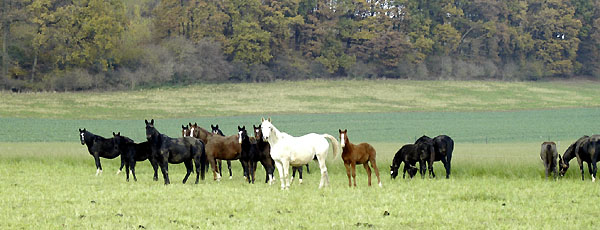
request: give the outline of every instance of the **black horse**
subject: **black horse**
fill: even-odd
[[[451,172],[451,162],[454,145],[454,141],[450,137],[446,135],[440,135],[433,138],[434,156],[429,163],[432,165],[434,161],[441,161],[443,164],[446,171],[446,179],[449,179]],[[435,174],[432,175],[435,177]]]
[[[216,134],[221,136],[225,136],[221,130],[219,128],[218,124],[214,126],[211,123],[211,129],[213,134]],[[225,160],[227,161],[227,165],[230,176],[230,180],[232,178],[231,161],[229,160]],[[218,168],[219,175],[222,176],[222,165],[221,160],[217,160]],[[242,162],[242,165],[244,169],[245,170],[245,167],[243,162],[240,159],[240,162]],[[247,176],[245,171],[244,172],[244,176]],[[191,127],[191,122],[190,125]]]
[[[273,174],[275,169],[275,165],[274,161],[271,157],[270,152],[270,144],[266,141],[263,140],[262,130],[261,129],[261,125],[257,126],[253,125],[254,131],[254,138],[256,142],[257,152],[256,156],[258,161],[260,161],[265,170],[266,174],[266,178],[265,183],[269,183],[269,181],[273,181]]]
[[[600,148],[600,135],[594,135],[590,137],[583,140],[577,144],[575,149],[575,153],[577,157],[583,181],[584,179],[583,161],[588,162],[588,169],[592,177],[592,182],[594,182],[596,178],[597,166],[598,156],[600,151],[599,146]],[[592,168],[589,167],[591,163]]]
[[[577,157],[576,149],[578,145],[581,145],[581,143],[586,142],[590,137],[586,135],[584,135],[577,140],[569,146],[562,156],[560,154],[559,157],[559,174],[562,178],[566,173],[566,172],[570,166],[570,163],[569,163],[572,159]],[[585,158],[586,154],[581,154],[580,160],[587,163],[588,165],[588,169],[591,176],[592,170],[591,159],[589,159]],[[581,165],[580,169],[583,173],[583,168]],[[582,176],[582,181],[583,179],[583,175]],[[579,164],[579,159],[578,162]]]
[[[131,139],[125,136],[121,136],[120,133],[115,134],[113,131],[113,139],[115,143],[118,147],[122,158],[125,158],[126,175],[126,180],[129,181],[129,172],[131,172],[135,181],[137,180],[135,173],[135,167],[137,161],[144,161],[148,159],[153,167],[154,173],[153,180],[158,181],[158,176],[157,172],[158,168],[158,165],[156,161],[152,156],[152,151],[151,146],[149,142],[136,143]]]
[[[394,179],[397,177],[399,168],[402,163],[404,163],[403,174],[403,179],[405,177],[407,170],[410,178],[415,176],[417,172],[416,163],[420,162],[420,158],[417,152],[417,146],[414,144],[408,144],[403,146],[398,150],[394,156],[392,163],[390,167],[391,171],[391,178]],[[424,167],[424,163],[421,163],[420,167]]]
[[[205,174],[204,168],[206,165],[206,156],[204,144],[201,140],[191,137],[172,138],[160,133],[154,126],[154,121],[153,119],[149,122],[145,119],[146,127],[146,135],[152,151],[152,155],[157,161],[160,166],[164,179],[165,185],[170,183],[168,172],[168,163],[175,164],[184,163],[186,167],[187,171],[186,175],[183,180],[185,184],[193,168],[193,163],[195,163],[197,176],[196,179],[196,185],[198,183],[200,174],[204,180]]]
[[[418,157],[420,167],[420,171],[422,178],[424,178],[425,170],[425,164],[429,172],[429,176],[435,178],[435,174],[433,171],[433,164],[435,157],[435,155],[433,139],[425,135],[424,135],[415,141],[415,145]]]
[[[253,184],[255,181],[255,174],[258,158],[258,147],[256,141],[251,139],[248,135],[244,125],[243,127],[238,126],[238,131],[241,138],[241,155],[240,159],[243,163],[244,170],[245,176],[248,182]]]
[[[82,145],[87,145],[88,150],[90,154],[94,157],[96,166],[97,167],[96,176],[102,173],[102,167],[100,161],[100,157],[109,159],[113,159],[119,156],[120,152],[118,148],[114,143],[113,138],[105,138],[101,136],[91,133],[85,129],[79,129],[80,140]],[[122,157],[121,159],[121,165],[117,174],[120,173],[125,163]]]

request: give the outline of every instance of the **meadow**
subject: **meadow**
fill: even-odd
[[[309,229],[545,229],[549,228],[592,229],[600,209],[596,204],[600,199],[598,185],[590,182],[586,168],[586,181],[581,181],[575,160],[566,176],[557,181],[544,179],[543,167],[539,159],[540,143],[547,140],[557,141],[560,154],[580,135],[598,133],[597,118],[600,113],[596,82],[560,82],[528,83],[439,81],[429,82],[383,80],[379,81],[320,81],[247,84],[201,85],[177,88],[143,90],[130,92],[1,94],[0,135],[0,229],[11,229]],[[319,174],[315,163],[310,163],[311,173],[304,175],[304,184],[294,183],[289,191],[280,191],[278,179],[272,187],[264,183],[264,170],[259,166],[256,185],[243,182],[240,164],[233,161],[233,179],[219,182],[205,180],[196,185],[179,183],[185,173],[184,165],[170,165],[172,185],[152,181],[152,170],[148,162],[138,163],[138,182],[125,182],[124,174],[116,175],[120,160],[102,160],[104,174],[96,177],[93,159],[79,142],[77,128],[83,128],[105,137],[117,131],[138,141],[144,140],[144,119],[155,118],[159,131],[179,137],[182,124],[197,122],[204,127],[218,123],[225,134],[233,134],[237,125],[253,126],[264,116],[271,116],[276,127],[296,136],[309,132],[329,133],[337,137],[337,129],[348,128],[350,140],[355,143],[367,141],[376,148],[383,188],[366,186],[366,174],[361,166],[357,167],[357,188],[348,188],[345,170],[340,158],[329,157],[328,164],[331,186],[318,190]],[[441,163],[434,164],[438,178],[390,179],[388,166],[398,148],[424,134],[434,136],[442,133],[450,135],[456,141],[451,180],[442,179],[445,173]],[[276,99],[256,96],[257,89],[269,88]],[[210,89],[222,96],[205,97],[199,91]],[[121,105],[118,98],[127,98],[130,102]],[[231,102],[234,97],[250,103]],[[143,105],[144,100],[154,101]]]

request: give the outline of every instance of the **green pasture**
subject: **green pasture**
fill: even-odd
[[[426,81],[387,80],[367,81],[318,81],[231,84],[211,84],[121,92],[36,93],[15,94],[0,91],[0,205],[0,229],[593,229],[599,212],[600,186],[591,182],[586,166],[586,181],[581,181],[575,159],[566,177],[557,181],[545,180],[539,153],[541,141],[557,141],[560,154],[581,135],[599,134],[600,100],[598,96],[599,82],[544,82]],[[83,128],[108,138],[116,131],[139,142],[145,139],[144,119],[154,119],[158,130],[170,136],[181,136],[181,124],[196,122],[204,128],[217,123],[227,136],[235,133],[237,125],[251,126],[259,123],[261,117],[271,117],[276,127],[295,136],[311,132],[337,134],[337,129],[347,129],[351,143],[368,142],[375,146],[383,187],[366,187],[366,173],[362,166],[357,166],[357,188],[348,188],[346,173],[341,158],[329,156],[327,163],[331,185],[318,190],[320,176],[317,164],[312,162],[301,186],[295,182],[289,191],[280,191],[278,179],[272,186],[263,183],[265,175],[261,166],[257,171],[257,183],[252,185],[243,182],[241,164],[233,161],[233,179],[214,182],[210,173],[199,185],[180,183],[186,171],[184,165],[169,165],[172,185],[164,186],[161,174],[158,182],[152,181],[152,170],[148,162],[139,162],[137,168],[138,181],[126,183],[124,174],[116,175],[120,160],[101,159],[104,173],[97,177],[93,159],[79,142],[78,129]],[[393,155],[403,144],[410,143],[422,135],[434,136],[445,133],[456,140],[451,180],[443,179],[445,172],[441,163],[435,163],[436,179],[390,179],[389,168]]]

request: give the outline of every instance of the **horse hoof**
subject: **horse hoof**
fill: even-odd
[[[382,183],[380,181],[379,184],[378,184],[381,189],[382,187]]]
[[[121,170],[118,170],[116,173],[116,175],[119,175],[121,172]]]
[[[301,179],[299,179],[299,184],[302,184],[303,182],[303,180]]]
[[[232,177],[232,176],[230,176],[229,178],[231,181]]]

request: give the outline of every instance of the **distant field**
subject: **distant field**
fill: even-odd
[[[225,84],[205,84],[186,87],[153,89],[119,92],[37,93],[14,94],[7,92],[0,92],[0,117],[24,118],[93,119],[122,120],[123,119],[162,118],[218,117],[223,116],[323,113],[403,112],[414,111],[496,111],[594,107],[600,106],[600,100],[597,95],[600,82],[516,82],[474,81],[458,81],[356,80],[337,81],[333,80],[314,80],[316,81]]]

